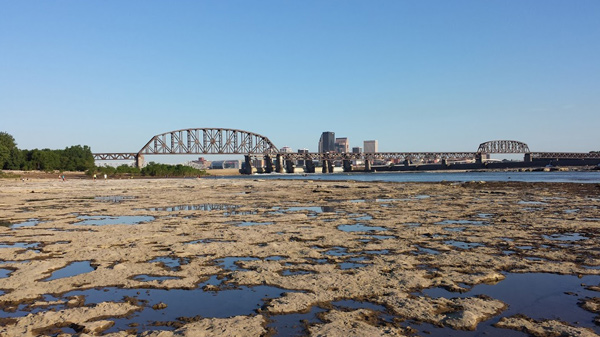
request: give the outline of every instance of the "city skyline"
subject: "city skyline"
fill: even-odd
[[[20,149],[61,149],[74,145],[89,145],[93,152],[136,152],[156,134],[187,128],[227,128],[244,130],[267,136],[275,145],[318,152],[316,140],[323,130],[334,130],[350,140],[350,147],[361,147],[359,140],[378,139],[380,152],[409,151],[475,151],[480,143],[501,138],[526,142],[533,151],[579,152],[600,151],[600,135],[596,130],[600,120],[600,65],[596,60],[600,50],[599,1],[581,0],[574,4],[556,0],[507,3],[503,1],[412,2],[383,0],[375,4],[361,1],[282,3],[271,0],[258,3],[230,2],[211,2],[167,4],[159,2],[129,3],[114,1],[69,3],[35,2],[3,2],[0,24],[0,73],[0,131],[13,135]],[[182,160],[163,157],[156,160]]]

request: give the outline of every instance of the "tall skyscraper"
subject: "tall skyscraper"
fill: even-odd
[[[336,138],[335,141],[336,152],[341,153],[348,153],[349,151],[349,143],[348,138],[344,137],[345,138]]]
[[[323,132],[319,141],[319,152],[321,153],[330,152],[334,152],[335,150],[335,134],[334,132],[326,131],[328,132]]]
[[[364,141],[364,152],[367,153],[373,153],[378,152],[378,141],[376,140],[366,140],[368,141]]]

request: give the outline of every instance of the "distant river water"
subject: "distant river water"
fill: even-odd
[[[250,179],[306,179],[319,180],[340,181],[344,180],[365,181],[406,182],[432,182],[451,181],[456,182],[479,181],[510,181],[533,182],[557,182],[580,183],[600,183],[600,171],[578,172],[562,172],[558,171],[552,172],[501,172],[491,171],[489,172],[388,172],[366,173],[342,173],[320,174],[257,174],[249,176],[236,176],[235,178]]]

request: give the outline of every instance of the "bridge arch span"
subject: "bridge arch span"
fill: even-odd
[[[172,131],[160,134],[153,137],[146,143],[138,153],[138,155],[151,154],[230,154],[261,155],[277,153],[277,148],[267,137],[254,133],[242,130],[221,128],[193,128]]]
[[[512,140],[494,140],[486,142],[480,144],[477,153],[486,153],[484,154],[493,153],[530,153],[529,147],[526,143],[518,141]]]

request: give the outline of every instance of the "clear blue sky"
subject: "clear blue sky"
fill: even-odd
[[[62,148],[73,145],[89,145],[94,152],[136,152],[154,135],[173,130],[200,127],[220,127],[247,130],[268,136],[278,147],[306,148],[315,152],[321,131],[334,131],[337,137],[348,137],[352,146],[362,146],[363,140],[378,139],[380,151],[475,151],[480,142],[498,139],[524,140],[533,151],[600,151],[600,0],[385,1],[322,1],[0,1],[0,130],[13,134],[20,148]]]

